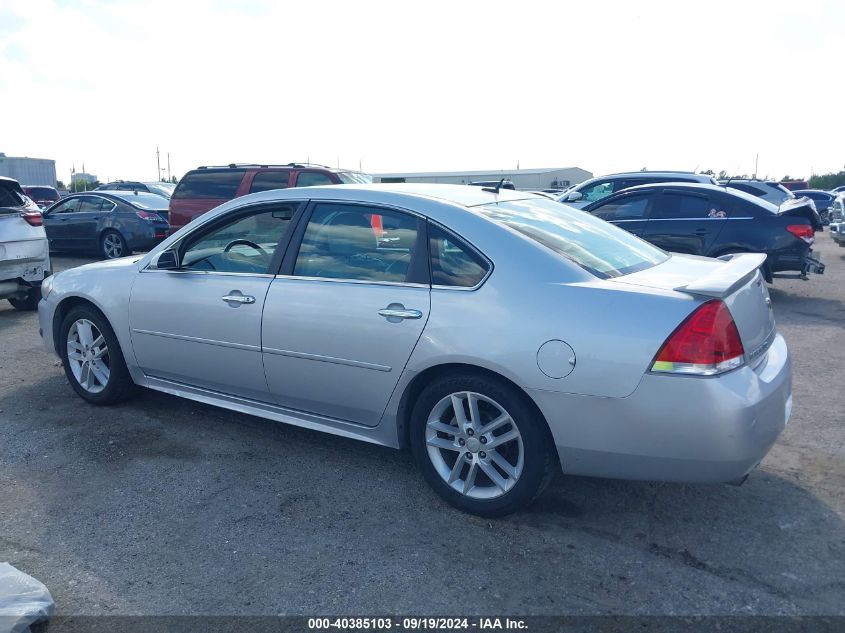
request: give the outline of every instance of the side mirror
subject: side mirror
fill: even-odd
[[[572,191],[566,195],[565,200],[569,202],[573,202],[578,200],[582,198],[584,196],[578,191]]]
[[[175,270],[180,268],[179,261],[177,252],[172,249],[163,251],[157,255],[151,263],[153,268],[160,270]]]

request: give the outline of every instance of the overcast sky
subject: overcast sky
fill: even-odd
[[[59,179],[67,181],[72,164],[106,179],[155,179],[157,146],[169,153],[175,176],[204,163],[312,161],[373,172],[504,169],[578,166],[596,173],[642,169],[709,169],[751,173],[759,151],[759,175],[804,177],[845,167],[845,76],[845,3],[840,0],[668,2],[637,1],[491,2],[425,0],[420,2],[207,0],[202,2],[163,0],[0,0],[0,150],[8,155],[54,158]]]

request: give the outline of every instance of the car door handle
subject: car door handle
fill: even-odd
[[[228,303],[253,304],[256,302],[255,297],[251,296],[238,294],[237,295],[231,294],[222,297],[223,301]]]
[[[387,318],[412,319],[420,319],[422,316],[422,312],[415,309],[400,309],[386,308],[378,311],[379,315]]]

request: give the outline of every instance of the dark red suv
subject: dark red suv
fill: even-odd
[[[180,228],[195,218],[229,200],[251,193],[282,188],[337,184],[359,184],[372,182],[372,177],[361,172],[305,163],[290,163],[283,165],[233,164],[226,166],[200,167],[185,174],[179,182],[170,199],[169,221],[173,230]]]

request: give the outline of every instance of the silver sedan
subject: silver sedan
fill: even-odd
[[[60,356],[72,388],[87,402],[104,405],[119,402],[140,386],[274,420],[397,448],[409,446],[425,479],[447,502],[486,517],[513,512],[536,498],[557,470],[578,475],[692,482],[741,481],[760,462],[788,421],[792,404],[790,363],[785,342],[776,330],[767,289],[758,270],[765,256],[745,253],[720,260],[668,254],[597,218],[545,198],[522,192],[447,185],[365,185],[276,190],[238,198],[195,220],[144,256],[96,263],[59,273],[44,283],[39,308],[40,332],[48,348]]]

